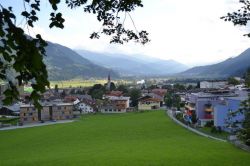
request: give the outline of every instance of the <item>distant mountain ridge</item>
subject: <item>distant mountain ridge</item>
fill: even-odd
[[[48,45],[46,48],[46,55],[44,59],[45,64],[46,64],[50,80],[66,80],[78,78],[89,78],[93,77],[98,78],[104,78],[108,76],[109,73],[113,78],[116,78],[120,76],[117,73],[110,69],[97,65],[86,59],[81,56],[74,51],[67,47],[57,44],[49,42],[48,41]]]
[[[178,62],[171,60],[163,60],[152,57],[145,56],[139,55],[133,55],[115,54],[103,53],[99,53],[83,50],[76,50],[81,56],[91,61],[96,64],[110,68],[118,72],[123,76],[152,76],[150,75],[158,76],[167,75],[185,71],[188,67]]]
[[[207,77],[214,78],[223,77],[225,78],[231,76],[242,76],[250,66],[250,48],[249,48],[243,52],[238,56],[233,58],[230,58],[222,62],[215,64],[211,65],[194,67],[183,72],[179,74],[179,76],[192,77]]]

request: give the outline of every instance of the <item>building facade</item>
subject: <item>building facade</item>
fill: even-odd
[[[219,127],[220,127],[225,130],[229,130],[227,127],[227,122],[229,117],[228,116],[231,112],[235,112],[235,111],[239,110],[242,101],[243,101],[247,99],[246,97],[228,97],[230,98],[226,98],[217,105],[215,106],[214,111],[214,126]],[[234,118],[229,120],[231,121],[239,121],[243,120],[244,116],[243,114],[236,114],[235,117],[232,117]]]
[[[152,110],[159,109],[161,105],[161,100],[156,98],[153,98],[149,96],[145,96],[138,99],[138,110]]]
[[[118,96],[105,96],[106,103],[101,106],[100,111],[100,112],[105,113],[125,113],[129,107],[130,97]]]
[[[73,104],[71,103],[56,103],[50,104],[52,103],[48,104],[42,104],[42,108],[39,112],[34,106],[35,105],[27,104],[24,105],[24,104],[20,106],[20,123],[24,124],[31,123],[48,121],[57,120],[61,120],[72,119],[73,117]]]

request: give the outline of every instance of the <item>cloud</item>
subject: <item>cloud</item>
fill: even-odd
[[[229,12],[236,10],[240,5],[237,0],[191,0],[187,1],[183,0],[143,0],[144,7],[136,9],[131,15],[136,25],[136,29],[146,29],[150,34],[151,42],[144,46],[132,42],[124,45],[109,44],[109,37],[102,37],[98,40],[93,40],[89,39],[89,35],[94,31],[98,31],[102,25],[96,20],[95,16],[83,13],[82,9],[73,10],[65,9],[63,13],[66,20],[64,29],[49,29],[45,22],[40,23],[32,30],[36,33],[41,33],[46,40],[59,43],[72,48],[80,48],[100,52],[139,54],[143,54],[164,59],[173,59],[189,65],[196,65],[202,63],[211,63],[220,61],[229,57],[235,56],[250,46],[250,40],[242,35],[249,31],[249,27],[234,27],[232,23],[225,22],[219,18]],[[130,19],[128,17],[125,23],[126,27],[134,28]]]

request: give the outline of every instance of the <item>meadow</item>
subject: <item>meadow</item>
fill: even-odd
[[[166,116],[165,111],[153,111],[155,112],[133,113],[105,115],[100,114],[94,115],[87,115],[75,122],[71,123],[31,128],[4,131],[0,131],[0,166],[16,165],[25,166],[33,165],[40,166],[44,165],[49,166],[75,165],[98,166],[154,166],[174,166],[183,165],[220,166],[241,165],[239,166],[249,165],[250,161],[250,153],[241,150],[228,143],[217,141],[197,135],[179,126]]]
[[[51,88],[54,88],[56,84],[60,88],[77,87],[90,87],[94,85],[95,84],[102,84],[102,85],[108,82],[107,81],[106,79],[91,79],[87,80],[79,79],[75,79],[73,80],[54,81],[50,81],[50,84]],[[128,84],[132,83],[132,81],[124,80],[113,80],[111,81],[115,83],[116,84]]]

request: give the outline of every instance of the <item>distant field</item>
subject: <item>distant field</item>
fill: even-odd
[[[195,166],[199,165],[204,166],[249,166],[250,160],[250,153],[248,153],[236,148],[231,144],[213,140],[197,135],[181,127],[174,123],[167,117],[163,111],[153,111],[155,112],[131,113],[115,115],[87,115],[78,121],[71,123],[39,127],[5,131],[0,131],[0,166],[18,165],[23,166],[48,166],[75,165],[98,166],[180,166],[186,165]]]
[[[54,88],[56,84],[57,84],[59,88],[76,87],[90,87],[94,85],[95,84],[103,84],[107,83],[107,80],[67,80],[65,81],[51,81],[50,84],[51,88]],[[113,82],[117,84],[117,83],[122,84],[126,84],[130,83],[130,81],[124,80],[114,80],[116,81],[111,81]]]
[[[100,84],[105,85],[103,84],[107,83],[107,80],[65,80],[63,81],[50,81],[50,87],[53,88],[56,86],[54,85],[58,85],[58,88],[62,88],[75,87],[90,87],[96,84]],[[129,84],[133,83],[132,81],[124,80],[113,80],[115,81],[111,81],[114,82],[116,85],[121,84]],[[24,91],[30,93],[33,91],[32,87],[28,86],[29,87],[24,87]]]

